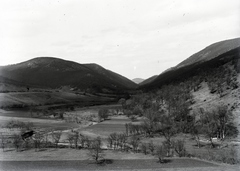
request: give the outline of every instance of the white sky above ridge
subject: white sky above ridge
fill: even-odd
[[[36,57],[45,56],[49,56],[56,57],[81,63],[96,63],[108,69],[118,73],[130,79],[137,78],[147,78],[158,74],[167,69],[176,65],[193,54],[213,43],[223,40],[240,37],[240,0],[234,0],[143,0],[20,0],[0,0],[0,65],[7,65],[22,62]]]

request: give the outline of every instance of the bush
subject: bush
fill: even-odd
[[[132,115],[129,117],[132,122],[133,122],[137,120],[137,117],[134,115]]]

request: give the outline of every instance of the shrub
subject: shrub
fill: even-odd
[[[134,115],[132,115],[129,117],[132,122],[133,122],[137,120],[137,117]]]

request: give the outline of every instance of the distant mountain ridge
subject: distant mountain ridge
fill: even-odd
[[[235,38],[237,39],[232,39],[218,42],[213,44],[194,54],[185,60],[180,63],[176,66],[169,69],[157,76],[155,79],[151,80],[144,84],[140,85],[139,89],[144,89],[149,90],[157,88],[174,81],[186,78],[186,77],[190,77],[196,73],[201,69],[205,67],[210,67],[216,65],[220,65],[225,61],[229,61],[233,59],[239,59],[240,57],[240,38]]]
[[[137,84],[139,84],[145,80],[141,78],[135,78],[131,80]]]
[[[21,63],[5,66],[0,67],[0,77],[5,78],[5,80],[11,80],[25,85],[34,86],[40,86],[52,88],[58,88],[62,86],[68,86],[75,87],[83,91],[88,90],[100,92],[104,91],[109,92],[113,91],[114,92],[123,91],[137,88],[137,84],[126,78],[120,75],[106,69],[96,64],[81,64],[74,62],[52,57],[38,57]]]

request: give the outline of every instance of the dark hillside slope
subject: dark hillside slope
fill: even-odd
[[[216,68],[230,61],[232,61],[236,63],[238,63],[240,56],[240,40],[239,38],[237,39],[228,40],[220,42],[219,42],[209,46],[201,51],[193,55],[175,67],[161,74],[155,79],[151,82],[140,86],[140,89],[146,90],[150,90],[158,88],[166,84],[173,83],[173,82],[182,81],[190,77],[192,77],[202,71],[211,69],[212,68]]]
[[[49,57],[38,57],[40,58],[35,58],[28,61],[17,64],[0,67],[0,76],[10,80],[13,80],[20,83],[24,85],[33,86],[40,86],[48,88],[58,88],[62,86],[68,86],[76,88],[82,91],[101,92],[106,89],[109,92],[119,92],[134,88],[134,82],[130,85],[127,84],[128,82],[127,78],[122,77],[121,80],[127,80],[125,85],[119,83],[119,77],[114,78],[113,74],[110,72],[105,72],[105,74],[99,73],[87,65],[79,64],[75,62]],[[111,77],[111,79],[108,78]]]
[[[138,84],[141,86],[146,85],[144,84],[148,84],[154,80],[156,80],[154,79],[158,77],[158,75],[155,75],[147,79],[140,83]]]

